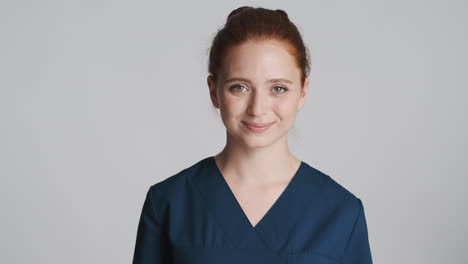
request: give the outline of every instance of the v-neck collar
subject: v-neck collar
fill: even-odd
[[[303,166],[303,162],[301,161],[300,165],[289,182],[286,187],[278,197],[271,207],[270,207],[266,213],[255,226],[252,225],[245,212],[242,208],[239,202],[235,196],[233,191],[227,182],[226,179],[217,165],[214,157],[212,155],[209,159],[213,167],[214,167],[216,176],[221,178],[222,185],[225,190],[234,201],[237,209],[240,213],[247,221],[252,229],[259,229],[263,222],[265,222],[269,215],[274,213],[274,211],[278,205],[278,204],[282,202],[281,200],[287,199],[288,194],[297,180],[297,176],[300,172]]]
[[[307,196],[312,192],[319,190],[317,184],[313,184],[316,179],[315,175],[310,175],[311,167],[302,160],[301,163],[295,174],[281,194],[263,217],[255,226],[252,225],[223,176],[216,163],[214,156],[210,156],[202,161],[201,171],[194,179],[194,183],[198,188],[205,199],[207,205],[207,209],[213,213],[216,221],[227,235],[228,239],[232,241],[232,245],[237,248],[269,248],[279,250],[287,246],[288,236],[301,216],[306,206],[310,206]]]

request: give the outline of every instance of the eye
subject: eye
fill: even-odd
[[[278,91],[277,87],[278,88],[285,90],[282,92],[277,92],[279,93],[283,93],[287,91],[288,89],[284,87],[280,86],[277,86],[273,89],[277,91]]]
[[[231,91],[237,92],[242,90],[236,89],[238,87],[245,88],[245,86],[241,85],[234,85],[229,88]]]

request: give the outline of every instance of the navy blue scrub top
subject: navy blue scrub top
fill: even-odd
[[[166,263],[189,264],[309,264],[332,264],[341,263],[368,264],[372,262],[363,204],[360,199],[325,174],[302,161],[300,167],[286,188],[260,221],[255,226],[251,224],[217,166],[214,157],[210,156],[166,179],[151,186],[147,192],[138,225],[133,260],[133,264],[153,264]]]

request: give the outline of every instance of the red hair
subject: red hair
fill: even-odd
[[[306,77],[309,75],[310,67],[310,59],[309,52],[303,41],[300,33],[296,26],[290,21],[286,12],[280,9],[272,10],[259,7],[242,6],[232,11],[228,16],[224,27],[219,30],[214,38],[210,49],[208,71],[212,76],[215,82],[218,78],[220,69],[223,64],[223,60],[229,48],[242,43],[248,40],[268,40],[272,39],[281,41],[287,45],[287,50],[295,59],[296,64],[301,72],[301,84],[303,85]]]

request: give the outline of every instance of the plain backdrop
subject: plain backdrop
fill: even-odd
[[[365,208],[372,254],[375,263],[468,263],[468,213],[467,209],[468,129],[467,115],[468,77],[468,3],[464,1],[418,1],[414,0],[370,1],[195,1],[179,2],[101,0],[59,1],[0,1],[0,251],[0,263],[131,263],[138,223],[145,195],[150,186],[221,150],[225,143],[225,129],[220,118],[213,109],[206,84],[208,49],[216,31],[223,25],[230,11],[242,5],[285,10],[298,26],[313,57],[308,100],[289,136],[290,149],[297,157],[330,176],[362,200]]]

